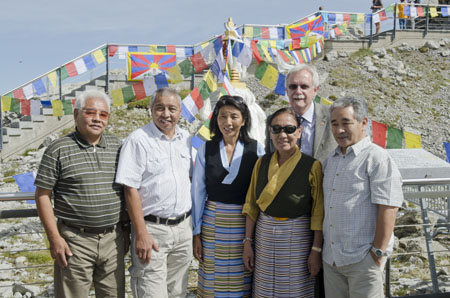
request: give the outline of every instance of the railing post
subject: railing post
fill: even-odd
[[[59,99],[62,100],[62,85],[61,70],[61,66],[57,71],[58,78],[59,88],[58,95],[59,93]]]
[[[107,93],[109,93],[109,47],[107,43],[106,46],[105,54],[106,64],[106,71],[105,78],[106,82],[105,91]]]
[[[390,298],[391,297],[390,288],[390,263],[391,259],[392,258],[388,257],[386,262],[385,271],[386,272],[385,279],[385,283],[386,287],[385,292],[386,297]]]
[[[431,279],[433,288],[433,293],[439,293],[439,289],[438,284],[435,263],[434,254],[432,244],[432,240],[430,232],[430,223],[427,212],[428,202],[424,198],[420,198],[420,205],[423,223],[424,225],[424,232],[426,240],[426,245],[428,257],[430,274]]]
[[[370,30],[369,43],[369,47],[371,47],[373,42],[373,12],[370,16]]]
[[[393,29],[393,33],[391,39],[391,41],[395,40],[396,30],[397,13],[397,4],[394,4],[394,16]]]
[[[424,35],[426,36],[428,32],[429,20],[429,7],[427,6],[424,7],[426,11],[426,19],[425,30]]]

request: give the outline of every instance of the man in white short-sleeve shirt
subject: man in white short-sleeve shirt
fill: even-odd
[[[403,201],[402,184],[400,173],[393,160],[385,150],[371,142],[365,131],[368,121],[367,105],[364,100],[349,98],[342,98],[331,105],[331,130],[338,145],[336,149],[328,155],[323,164],[324,170],[324,202],[325,216],[323,226],[324,243],[323,248],[323,261],[325,285],[325,292],[327,297],[384,297],[383,290],[383,270],[387,256],[392,252],[394,238],[393,231],[397,212]]]
[[[191,141],[188,132],[178,127],[177,123],[181,114],[181,99],[174,89],[163,88],[156,91],[151,103],[151,112],[153,120],[147,125],[136,130],[125,140],[120,155],[116,181],[125,186],[125,195],[128,212],[132,222],[132,241],[131,245],[132,264],[129,270],[131,277],[131,288],[135,297],[185,297],[187,291],[188,271],[192,257],[192,229],[190,187],[191,157],[190,151]]]

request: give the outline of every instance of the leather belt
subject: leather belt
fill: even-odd
[[[63,220],[60,221],[66,226],[72,229],[74,229],[83,233],[96,234],[105,234],[114,231],[116,227],[116,225],[111,226],[107,227],[93,228],[88,228],[80,227],[71,223],[69,223]]]
[[[163,218],[156,216],[150,214],[145,216],[144,217],[145,220],[151,222],[158,224],[171,225],[176,225],[180,223],[190,216],[191,214],[191,210],[189,210],[189,211],[182,215],[178,217],[170,218]]]

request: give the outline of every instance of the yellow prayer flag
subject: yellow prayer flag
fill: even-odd
[[[56,87],[57,76],[56,71],[51,72],[48,76],[47,76],[53,87]]]
[[[60,100],[52,100],[51,105],[52,103],[53,112],[53,116],[63,116],[63,110],[62,101]]]
[[[214,78],[211,70],[209,70],[205,76],[204,79],[206,82],[211,92],[213,92],[217,90],[217,85]]]
[[[113,103],[114,106],[120,106],[124,104],[124,100],[122,90],[123,89],[119,88],[112,91],[112,95]]]
[[[278,78],[278,71],[273,66],[269,65],[268,65],[266,70],[261,80],[261,84],[271,90],[273,90],[276,86],[276,85]]]
[[[157,45],[149,45],[149,52],[152,53],[156,53],[157,51]]]
[[[1,111],[3,112],[10,111],[11,109],[11,105],[12,101],[10,97],[5,96],[1,96],[2,106],[2,107]]]
[[[105,62],[105,58],[103,52],[100,50],[98,50],[94,52],[93,55],[96,60],[97,64],[101,64],[101,63]]]
[[[253,27],[247,26],[243,27],[245,28],[244,31],[245,34],[244,35],[245,38],[253,38]]]
[[[275,48],[276,49],[277,48],[276,41],[277,40],[269,40],[269,44],[270,48]]]
[[[181,71],[178,65],[176,65],[168,69],[168,71],[170,78],[170,82],[173,84],[177,84],[183,81],[183,79],[181,75]]]
[[[209,42],[205,42],[201,44],[201,48],[203,49],[207,47],[209,44]]]
[[[430,11],[430,16],[432,17],[436,17],[438,16],[436,7],[429,7]]]
[[[405,142],[406,144],[406,148],[422,148],[421,143],[421,136],[416,134],[404,131]]]
[[[209,128],[208,128],[204,125],[199,129],[198,133],[206,139],[209,140],[211,140],[210,132]]]
[[[332,103],[333,102],[323,97],[321,97],[321,99],[320,103],[326,105],[331,105]]]
[[[358,13],[357,16],[357,22],[355,23],[359,24],[363,24],[365,19],[365,15],[362,13]]]
[[[270,54],[268,51],[267,47],[262,44],[261,43],[261,48],[263,52],[266,59],[265,60],[269,62],[273,62]]]

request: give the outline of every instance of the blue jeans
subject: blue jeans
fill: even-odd
[[[406,19],[399,19],[399,29],[406,29]]]

